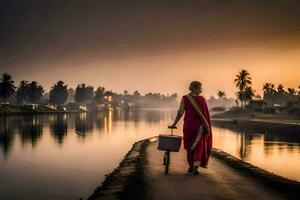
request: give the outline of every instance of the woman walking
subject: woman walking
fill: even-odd
[[[176,128],[176,125],[184,113],[183,137],[184,147],[187,152],[187,159],[189,166],[188,172],[198,176],[198,167],[207,168],[209,158],[212,147],[212,138],[211,125],[209,113],[205,99],[200,94],[202,91],[202,84],[197,81],[192,81],[189,88],[190,92],[189,94],[183,96],[180,103],[180,106],[173,124],[168,127],[171,128]]]

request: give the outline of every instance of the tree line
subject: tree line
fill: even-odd
[[[165,95],[158,93],[148,93],[142,96],[140,92],[136,90],[131,94],[126,90],[124,90],[123,94],[119,94],[110,90],[106,90],[105,88],[100,86],[95,90],[93,86],[87,85],[83,83],[78,85],[75,89],[69,88],[67,84],[60,80],[52,86],[49,92],[49,103],[54,104],[60,106],[66,103],[67,100],[70,95],[74,96],[74,101],[79,104],[94,103],[104,103],[109,100],[112,104],[116,104],[132,102],[139,103],[142,99],[144,104],[165,103],[176,102],[177,94],[175,93],[171,95]],[[4,73],[0,81],[0,98],[6,102],[7,102],[10,97],[15,96],[17,104],[22,105],[26,103],[40,103],[43,99],[45,92],[44,88],[37,81],[33,81],[29,82],[24,80],[20,81],[19,85],[15,87],[15,83],[13,80],[11,75]]]
[[[236,92],[237,99],[241,102],[241,106],[244,107],[248,103],[255,97],[258,99],[262,99],[261,98],[258,94],[255,94],[255,92],[252,88],[252,79],[250,74],[247,70],[243,69],[236,75],[236,76],[234,80],[235,86],[239,89],[237,93]],[[299,84],[298,89],[292,88],[288,88],[286,91],[283,84],[278,84],[277,89],[273,83],[265,83],[262,88],[264,96],[263,99],[269,101],[278,100],[278,99],[282,101],[283,102],[287,100],[295,100],[299,99],[300,95],[300,86]]]

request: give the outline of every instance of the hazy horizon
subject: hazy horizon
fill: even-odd
[[[188,83],[194,79],[203,82],[204,96],[209,97],[216,94],[217,90],[224,90],[229,97],[234,96],[236,89],[233,82],[234,76],[243,68],[249,70],[252,76],[254,90],[261,94],[262,85],[266,82],[270,82],[296,88],[300,85],[299,75],[300,71],[300,12],[300,2],[295,0],[253,1],[243,0],[159,1],[63,1],[36,1],[31,0],[24,2],[16,1],[0,2],[0,73],[8,73],[12,75],[17,85],[20,80],[36,80],[48,90],[57,80],[64,80],[70,87],[75,88],[77,84],[84,83],[95,86],[101,86],[117,92],[138,90],[142,93],[154,92],[183,94],[187,92]]]

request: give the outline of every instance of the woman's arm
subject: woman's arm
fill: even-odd
[[[184,113],[184,105],[183,98],[181,98],[180,105],[179,110],[178,108],[177,114],[173,123],[173,124],[168,127],[170,128],[176,128],[176,125],[183,115]]]

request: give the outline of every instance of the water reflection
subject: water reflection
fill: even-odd
[[[31,144],[33,148],[37,145],[38,141],[42,137],[44,125],[48,125],[53,138],[58,144],[63,145],[64,141],[68,133],[68,129],[72,129],[74,126],[74,118],[75,120],[75,131],[79,137],[85,137],[94,130],[94,125],[100,131],[104,130],[104,133],[109,134],[112,132],[114,126],[118,125],[117,122],[127,122],[123,125],[126,127],[131,123],[137,128],[140,123],[144,122],[150,125],[158,123],[172,117],[169,111],[147,110],[143,111],[137,110],[128,110],[124,111],[118,110],[113,111],[109,110],[110,111],[98,113],[81,113],[73,115],[62,114],[46,115],[34,115],[16,116],[0,117],[0,144],[3,154],[7,156],[14,142],[16,132],[20,137],[22,145]]]
[[[125,111],[117,110],[110,110],[106,112],[94,113],[39,115],[0,117],[0,184],[6,187],[0,187],[0,199],[8,199],[17,193],[21,199],[42,199],[35,198],[35,194],[45,195],[52,199],[79,199],[79,197],[86,197],[90,194],[105,175],[114,169],[134,142],[141,139],[154,136],[160,133],[168,133],[167,125],[172,121],[177,111],[163,110],[129,110]],[[234,126],[213,126],[214,139],[214,146],[263,168],[287,177],[300,180],[300,173],[299,169],[300,163],[300,135],[293,133],[267,132],[263,130],[249,130]],[[181,124],[176,131],[179,135],[182,129]],[[39,183],[39,186],[32,186],[32,183]],[[63,196],[69,198],[59,198]]]
[[[49,115],[50,129],[56,142],[63,145],[64,139],[67,135],[68,124],[67,121],[67,115],[65,114],[59,114],[50,116]]]
[[[76,133],[80,136],[85,137],[87,133],[93,129],[94,116],[93,113],[80,113],[76,115],[75,120],[75,127]]]
[[[106,112],[96,113],[64,114],[16,116],[0,117],[0,199],[28,199],[32,200],[47,196],[48,199],[72,199],[87,198],[93,191],[98,184],[103,180],[104,176],[115,168],[134,142],[163,132],[176,113],[172,111],[125,111],[111,110]]]
[[[293,179],[300,180],[300,171],[298,170],[300,166],[300,142],[298,134],[270,132],[266,133],[263,129],[260,133],[246,131],[242,130],[239,127],[234,127],[228,126],[227,125],[225,129],[224,126],[213,126],[214,138],[214,147],[221,149],[231,154],[244,160],[267,170],[287,177]],[[238,133],[237,129],[240,129]]]
[[[8,118],[4,117],[6,118],[0,118],[0,145],[4,155],[7,157],[9,153],[12,146],[12,145],[14,138],[14,134],[15,128],[12,126],[10,125],[14,123],[14,121],[12,118]]]
[[[113,117],[113,113],[112,110],[110,110],[108,111],[106,116],[104,116],[104,129],[105,133],[106,133],[110,134],[112,130],[112,125],[113,119],[116,119],[116,117]],[[102,120],[101,118],[99,121]]]
[[[41,137],[43,132],[43,119],[41,116],[33,115],[26,115],[18,118],[19,120],[17,124],[18,124],[18,128],[21,139],[22,144],[31,143],[32,146],[34,147],[37,143],[38,141]],[[10,126],[15,126],[14,124],[10,124]]]

